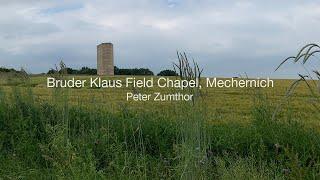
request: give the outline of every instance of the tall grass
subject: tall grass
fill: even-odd
[[[276,71],[280,69],[284,64],[291,60],[294,64],[295,63],[301,62],[301,64],[304,68],[306,72],[304,73],[298,72],[298,79],[292,83],[290,87],[289,87],[285,97],[286,99],[290,98],[299,84],[303,83],[308,89],[310,93],[311,97],[310,99],[309,97],[309,103],[311,103],[315,108],[318,113],[320,110],[320,88],[319,83],[320,77],[320,73],[318,69],[311,69],[311,70],[306,68],[305,65],[308,62],[313,58],[318,60],[320,59],[316,56],[320,51],[320,47],[318,44],[312,43],[304,46],[299,50],[296,56],[291,56],[282,61],[275,70]],[[280,110],[281,104],[280,105],[274,115],[275,118],[276,113]]]
[[[209,116],[207,106],[200,98],[190,103],[178,103],[169,109],[137,109],[123,105],[119,106],[117,110],[106,109],[98,105],[88,106],[80,100],[76,103],[71,105],[69,100],[70,96],[68,89],[54,89],[51,98],[45,102],[36,102],[31,87],[23,88],[14,85],[10,94],[0,90],[0,179],[171,179],[320,179],[320,135],[317,130],[304,126],[295,120],[283,121],[273,121],[273,106],[267,96],[258,90],[254,96],[251,117],[252,123],[245,125],[236,121],[225,124],[210,124],[216,117]],[[185,59],[180,61],[181,78],[192,79],[201,77],[201,71],[198,65],[194,63],[194,68],[187,64],[186,55],[179,54]],[[199,93],[199,89],[193,89],[189,92]],[[57,74],[58,78],[63,78],[63,74]]]
[[[174,70],[178,75],[180,79],[185,80],[192,81],[190,80],[197,81],[201,84],[201,78],[203,71],[203,69],[201,69],[198,63],[197,63],[193,58],[191,63],[186,53],[177,52],[178,63],[173,63],[173,66]],[[184,91],[188,91],[187,92],[194,95],[192,101],[194,104],[202,94],[201,95],[200,89],[202,88],[198,87],[189,87]]]
[[[119,111],[111,111],[97,106],[89,107],[80,102],[76,105],[69,105],[68,100],[68,92],[60,90],[52,95],[52,100],[41,104],[34,102],[32,91],[28,93],[21,92],[19,88],[15,88],[10,95],[0,91],[0,161],[0,177],[7,179],[25,178],[30,179],[71,179],[206,179],[219,178],[223,179],[236,178],[248,179],[299,178],[319,178],[320,135],[316,130],[308,128],[294,121],[286,122],[272,121],[272,108],[267,97],[262,94],[256,96],[252,112],[253,123],[249,125],[242,125],[238,123],[218,124],[209,124],[207,120],[209,118],[204,105],[200,103],[196,106],[187,103],[178,105],[168,111],[154,110],[150,111],[136,110],[121,106]]]

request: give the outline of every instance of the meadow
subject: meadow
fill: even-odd
[[[76,89],[46,88],[46,76],[20,77],[10,76],[2,74],[0,82],[0,179],[235,179],[319,179],[320,150],[319,113],[310,103],[311,96],[306,86],[299,85],[293,95],[289,98],[284,97],[293,80],[275,80],[275,88],[204,88],[195,102],[156,102],[150,101],[142,102],[126,101],[126,92],[145,92],[152,91],[173,92],[175,89],[165,88],[145,89],[147,88],[96,89],[86,88]],[[89,75],[76,78],[89,79]],[[281,107],[275,117],[274,112]],[[119,79],[124,77],[119,76],[111,78]]]

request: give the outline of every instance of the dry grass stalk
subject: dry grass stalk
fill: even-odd
[[[308,75],[306,75],[298,74],[299,78],[291,84],[286,93],[285,98],[286,99],[288,99],[294,92],[297,86],[302,82],[305,84],[312,96],[313,97],[311,103],[316,109],[318,111],[320,111],[319,104],[320,106],[320,101],[319,94],[320,90],[319,88],[320,74],[318,70],[312,70],[313,74],[316,78],[317,79],[313,78],[311,72],[310,74],[306,68],[305,70],[307,71]],[[314,55],[320,52],[320,46],[314,43],[312,43],[306,45],[300,49],[296,56],[291,56],[282,61],[279,65],[275,70],[275,71],[279,70],[280,67],[288,61],[292,59],[293,63],[302,62],[303,65],[307,63],[310,58],[313,57],[318,58],[318,57]],[[279,104],[279,105],[273,115],[272,119],[275,119],[276,114],[281,110],[282,104]],[[314,86],[310,85],[310,79]],[[316,87],[316,91],[314,90]]]
[[[203,70],[204,69],[201,69],[198,63],[193,59],[192,60],[192,65],[190,62],[188,57],[185,52],[182,53],[177,51],[178,63],[173,63],[173,66],[174,70],[178,75],[180,79],[191,81],[189,80],[194,80],[199,82],[199,86],[201,83],[201,77]],[[194,94],[193,103],[195,100],[195,98],[201,96],[200,87],[196,87],[198,88],[188,88],[189,93],[190,93]]]

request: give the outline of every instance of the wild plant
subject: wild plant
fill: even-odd
[[[180,79],[184,80],[188,80],[188,81],[192,80],[200,82],[199,83],[200,86],[201,84],[201,76],[203,72],[203,70],[199,65],[193,58],[191,64],[190,61],[188,57],[184,51],[184,53],[178,52],[177,51],[178,63],[173,63],[173,66],[174,70],[178,75]],[[195,87],[197,88],[187,88],[187,90],[190,93],[194,94],[193,103],[195,103],[195,98],[199,97],[201,94],[200,87]]]
[[[298,79],[293,82],[288,89],[285,95],[285,99],[289,99],[294,93],[299,84],[302,83],[306,86],[309,91],[311,95],[310,101],[317,111],[320,111],[319,104],[320,106],[320,88],[319,83],[320,77],[320,73],[317,69],[313,69],[312,68],[311,73],[309,69],[305,67],[305,64],[311,60],[311,58],[319,59],[320,58],[315,55],[320,52],[320,46],[314,43],[312,43],[304,46],[299,50],[296,56],[291,56],[282,61],[274,71],[278,71],[285,63],[291,61],[295,63],[301,62],[303,67],[306,71],[306,74],[298,73]],[[274,120],[277,113],[278,113],[281,108],[282,104],[279,104],[274,114],[273,113],[273,118]]]
[[[182,179],[186,179],[205,178],[209,161],[207,157],[207,152],[209,148],[209,142],[206,130],[206,107],[204,101],[200,101],[199,97],[202,97],[201,88],[201,78],[203,70],[199,65],[193,58],[190,63],[190,58],[184,53],[177,52],[178,63],[173,63],[174,71],[178,74],[177,79],[191,81],[191,80],[195,81],[199,83],[199,87],[189,87],[183,90],[186,93],[193,94],[192,104],[190,103],[181,103],[179,108],[178,117],[177,115],[178,123],[178,128],[180,132],[180,136],[178,136],[179,146],[179,154],[177,158],[179,159],[179,164],[177,170],[179,175],[178,178]]]
[[[65,63],[61,60],[59,64],[60,65],[55,65],[55,68],[50,70],[54,73],[50,74],[50,76],[56,79],[63,79],[63,78],[67,73],[67,67]]]

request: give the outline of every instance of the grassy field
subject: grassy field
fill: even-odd
[[[251,115],[252,107],[257,94],[264,94],[275,109],[278,104],[284,103],[283,110],[290,108],[291,113],[295,114],[295,119],[312,126],[320,127],[318,122],[319,116],[313,113],[315,108],[309,103],[311,95],[307,87],[302,84],[298,86],[293,96],[289,100],[285,98],[286,93],[290,85],[296,80],[275,80],[275,88],[204,88],[201,90],[203,94],[202,103],[206,103],[211,118],[207,120],[214,122],[230,122],[247,123],[252,120]],[[132,88],[134,87],[115,89],[109,88],[93,89],[87,88],[75,89],[71,89],[69,88],[65,90],[68,94],[68,102],[75,105],[79,103],[83,103],[92,106],[92,104],[106,107],[112,111],[118,110],[120,106],[126,106],[131,109],[155,110],[156,109],[161,110],[180,104],[176,102],[161,102],[147,101],[145,102],[126,101],[126,92],[143,93],[161,92],[163,94],[177,91],[176,89],[162,88]],[[52,100],[54,90],[46,87],[46,77],[42,76],[31,77],[28,83],[23,80],[16,79],[14,80],[6,78],[1,81],[0,84],[5,92],[9,92],[12,91],[12,87],[18,87],[25,90],[31,86],[33,96],[36,102],[44,102]],[[71,76],[68,78],[74,77],[77,79],[84,79],[88,80],[93,76]],[[124,80],[125,76],[120,76],[116,77],[110,77],[106,79],[119,79]],[[137,79],[141,79],[144,77],[137,77]],[[203,85],[205,83],[203,78],[202,83]],[[173,76],[171,79],[175,79]]]
[[[320,158],[320,114],[310,102],[313,98],[306,86],[299,85],[291,98],[285,98],[286,92],[293,80],[275,80],[275,88],[256,88],[248,89],[234,88],[203,88],[201,97],[194,104],[186,102],[140,102],[126,101],[126,93],[160,91],[164,93],[174,92],[174,89],[139,89],[135,88],[107,89],[47,89],[45,76],[37,76],[25,79],[0,75],[0,163],[0,179],[133,179],[276,179],[318,179]],[[281,103],[281,109],[273,120],[273,114]],[[88,75],[76,78],[89,79]]]

